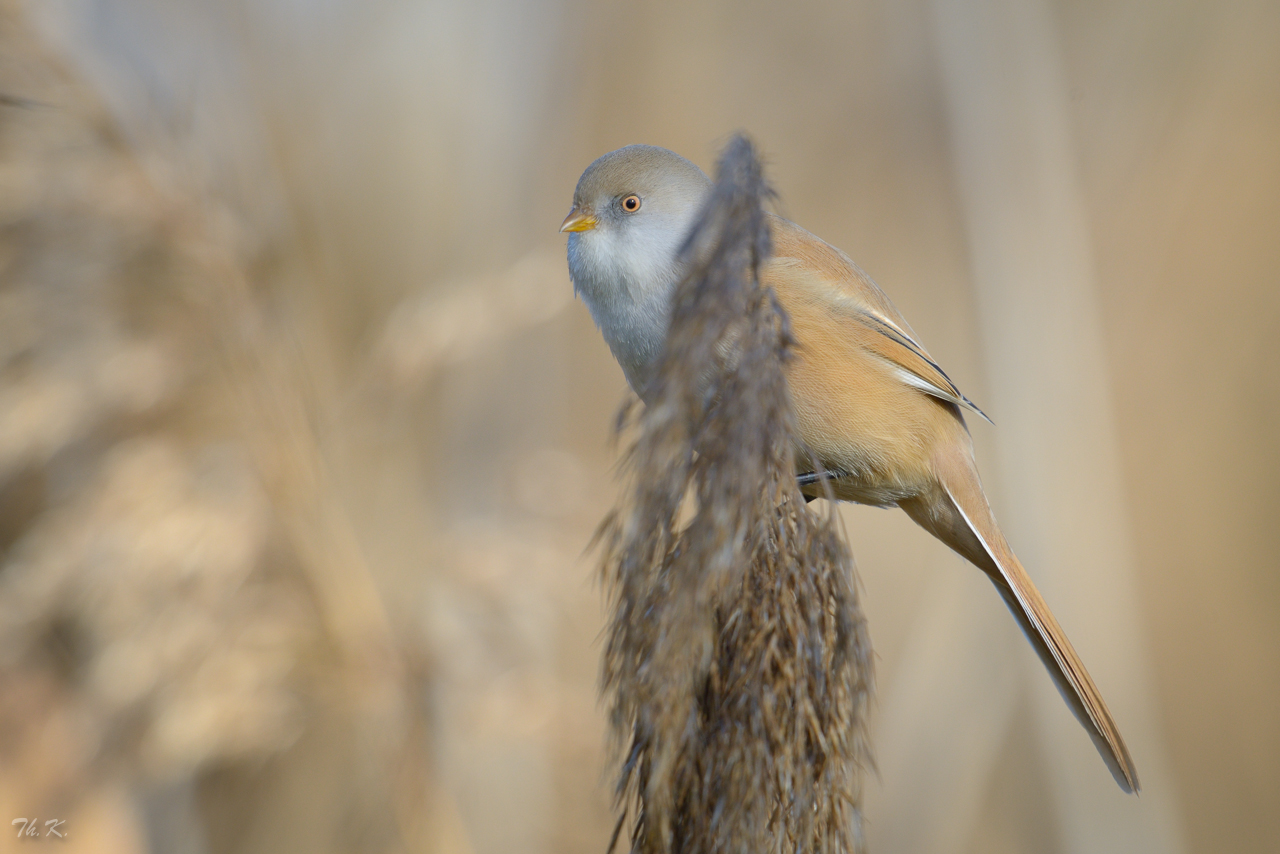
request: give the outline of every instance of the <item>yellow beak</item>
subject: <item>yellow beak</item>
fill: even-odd
[[[592,214],[582,211],[575,205],[570,211],[560,227],[559,232],[580,232],[594,229],[599,222]]]

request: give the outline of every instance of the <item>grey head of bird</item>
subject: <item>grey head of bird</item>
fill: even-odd
[[[584,171],[577,184],[570,212],[560,229],[570,233],[567,247],[569,272],[576,292],[581,295],[633,389],[643,397],[663,344],[669,320],[671,292],[681,273],[677,260],[679,249],[713,184],[698,166],[667,149],[645,145],[632,145],[601,156]]]

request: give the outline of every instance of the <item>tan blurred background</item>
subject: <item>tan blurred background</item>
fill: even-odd
[[[0,819],[39,819],[39,839],[0,834],[4,845],[92,852],[601,852],[612,829],[596,662],[603,609],[586,543],[615,496],[610,430],[625,382],[569,285],[558,227],[580,171],[597,155],[633,141],[667,145],[708,168],[731,131],[747,130],[766,154],[782,212],[851,254],[884,287],[952,377],[996,422],[972,427],[995,510],[1111,703],[1143,777],[1140,799],[1119,793],[987,582],[895,511],[844,507],[878,659],[879,696],[871,724],[880,767],[866,786],[872,852],[1273,852],[1280,843],[1280,468],[1280,5],[1273,2],[926,0],[602,3],[579,0],[0,0],[0,806]]]

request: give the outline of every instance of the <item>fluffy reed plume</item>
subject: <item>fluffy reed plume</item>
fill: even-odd
[[[416,684],[328,477],[290,327],[265,308],[283,242],[245,240],[236,214],[175,177],[183,170],[125,140],[91,88],[42,44],[16,0],[0,0],[0,194],[4,227],[0,232],[0,803],[11,816],[58,816],[95,850],[279,851],[284,828],[290,850],[351,851],[429,850],[420,813],[427,771],[421,720],[409,711]],[[173,815],[144,813],[144,794],[175,791]]]
[[[635,419],[638,435],[628,454],[629,495],[602,527],[603,571],[613,610],[607,632],[603,679],[621,759],[617,837],[631,816],[631,851],[641,854],[661,852],[778,851],[846,852],[862,850],[859,777],[869,758],[863,722],[871,686],[870,646],[854,586],[852,561],[833,524],[807,511],[795,484],[794,429],[783,370],[791,344],[787,318],[756,274],[771,245],[762,200],[770,194],[750,142],[737,136],[721,156],[714,193],[683,250],[691,271],[677,287],[672,325],[650,403]]]

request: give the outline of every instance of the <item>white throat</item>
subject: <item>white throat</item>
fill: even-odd
[[[674,217],[653,218],[641,228],[599,228],[571,235],[568,244],[568,267],[576,290],[582,297],[632,389],[644,399],[662,350],[669,325],[672,291],[680,275],[676,255],[692,214],[677,222]]]

